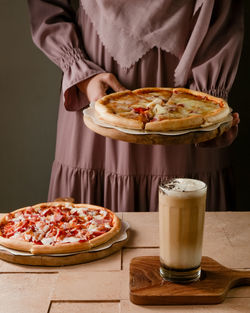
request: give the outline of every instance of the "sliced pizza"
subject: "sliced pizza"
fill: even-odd
[[[143,88],[132,91],[124,91],[108,95],[98,100],[95,105],[96,116],[112,125],[130,129],[144,129],[148,131],[164,131],[190,129],[198,127],[204,127],[222,121],[230,112],[227,102],[221,98],[214,97],[205,93],[183,88]]]

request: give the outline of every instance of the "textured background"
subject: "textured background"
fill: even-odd
[[[0,158],[0,212],[4,212],[31,204],[46,201],[51,167],[54,155],[56,132],[56,126],[61,74],[60,70],[41,53],[34,45],[31,39],[27,6],[26,1],[14,0],[0,0],[0,40],[1,44],[0,57],[0,101],[1,105],[0,124],[0,145],[1,149]],[[250,211],[249,200],[249,184],[247,180],[250,173],[250,156],[248,147],[250,143],[248,127],[250,120],[249,98],[246,94],[250,80],[249,71],[250,47],[249,43],[250,15],[250,3],[246,2],[245,14],[246,12],[245,41],[240,66],[236,80],[229,98],[229,104],[240,113],[241,121],[238,138],[231,147],[231,153],[234,160],[235,177],[237,181],[237,193],[238,197],[237,206],[238,211]]]

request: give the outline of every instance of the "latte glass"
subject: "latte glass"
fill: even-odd
[[[159,187],[159,224],[160,246],[160,274],[164,280],[180,283],[186,283],[199,280],[201,272],[202,244],[203,240],[204,218],[205,214],[207,186],[204,182],[198,180],[183,178],[177,178],[161,183]]]

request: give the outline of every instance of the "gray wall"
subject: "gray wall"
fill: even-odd
[[[0,145],[1,149],[0,158],[0,211],[5,212],[11,209],[47,200],[47,195],[51,163],[53,159],[55,143],[57,112],[61,71],[45,57],[34,45],[31,39],[27,6],[26,1],[14,0],[0,0],[0,36],[1,40],[0,61],[0,101],[1,105],[0,124]]]
[[[1,105],[0,124],[0,145],[1,149],[0,158],[0,194],[1,198],[0,205],[0,212],[4,212],[31,204],[46,201],[50,174],[51,165],[53,160],[55,144],[57,115],[61,74],[59,69],[46,58],[34,45],[31,39],[26,1],[14,0],[0,0],[0,40],[1,44],[0,57],[0,101]],[[238,197],[238,210],[250,210],[248,202],[249,185],[244,184],[250,174],[249,153],[246,149],[249,144],[249,134],[248,127],[250,115],[249,110],[249,101],[244,94],[244,87],[248,88],[250,79],[248,75],[249,68],[249,56],[250,48],[247,39],[249,35],[249,13],[250,5],[246,3],[247,7],[246,14],[248,14],[246,21],[248,23],[245,44],[239,71],[230,97],[230,105],[240,112],[241,119],[240,130],[238,138],[231,148],[234,160]]]

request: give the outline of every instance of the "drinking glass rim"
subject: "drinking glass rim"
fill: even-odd
[[[183,192],[187,193],[191,193],[199,191],[206,190],[207,189],[207,185],[204,181],[196,179],[191,178],[179,177],[177,178],[166,179],[162,181],[161,181],[159,185],[159,189],[164,193],[169,191],[170,192],[183,193]],[[171,183],[171,181],[178,180],[182,179],[181,180],[197,181],[202,183],[204,185],[199,188],[192,190],[179,190],[169,189],[163,185],[167,183],[167,182]]]

